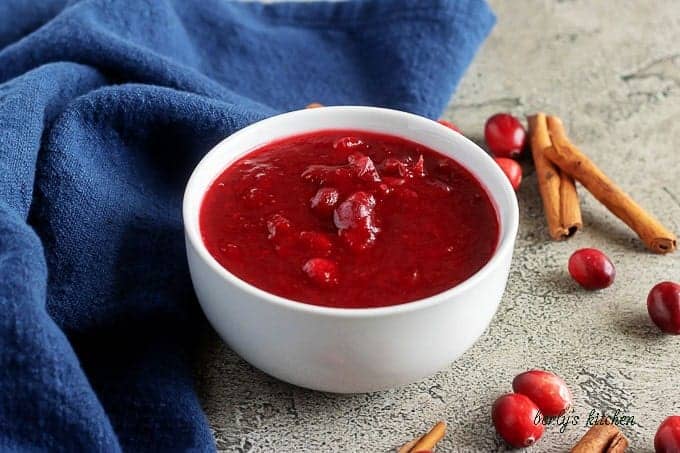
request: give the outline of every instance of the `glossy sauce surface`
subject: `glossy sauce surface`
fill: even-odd
[[[339,131],[331,130],[296,136],[269,144],[248,154],[231,165],[215,180],[205,195],[200,212],[200,227],[204,244],[219,263],[236,276],[261,289],[289,299],[316,305],[346,308],[363,308],[395,305],[424,298],[453,287],[470,277],[489,261],[498,243],[499,225],[496,211],[486,192],[473,175],[453,160],[423,146],[398,137],[358,131]]]

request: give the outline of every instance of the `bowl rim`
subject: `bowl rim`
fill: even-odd
[[[475,143],[463,135],[433,120],[412,113],[386,108],[362,106],[324,106],[287,112],[258,121],[228,136],[212,147],[201,159],[192,172],[185,188],[182,205],[183,222],[187,246],[192,246],[195,252],[208,266],[214,272],[224,280],[259,299],[285,308],[310,314],[347,318],[368,318],[394,315],[423,310],[446,302],[480,283],[490,274],[496,270],[505,256],[512,253],[519,223],[519,210],[516,194],[506,176],[490,156]],[[495,207],[501,226],[501,234],[496,249],[488,262],[471,276],[456,286],[427,297],[391,306],[359,308],[344,308],[321,306],[290,299],[270,293],[251,284],[233,274],[224,267],[210,254],[201,237],[198,219],[203,198],[201,197],[197,206],[190,202],[191,195],[198,182],[198,174],[210,156],[223,152],[226,143],[275,122],[295,116],[315,116],[337,111],[347,113],[366,111],[379,115],[401,116],[411,121],[423,123],[423,127],[441,127],[440,133],[449,134],[457,140],[462,140],[471,149],[483,155],[482,159],[489,168],[490,176],[500,180],[503,194],[492,193],[482,180],[484,188]],[[418,141],[402,131],[380,132],[404,138],[418,143]],[[503,218],[499,204],[509,202],[508,216]],[[234,162],[233,160],[214,174],[208,188],[223,171]],[[459,162],[479,180],[480,176]],[[251,149],[239,155],[239,159],[255,149]],[[456,160],[442,150],[434,150]],[[273,141],[284,137],[274,136],[268,141]]]

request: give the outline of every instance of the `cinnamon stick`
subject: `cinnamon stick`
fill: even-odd
[[[418,452],[424,450],[432,450],[434,447],[444,436],[446,428],[446,424],[444,421],[440,421],[427,433],[411,448],[410,452]]]
[[[562,226],[567,230],[567,237],[570,237],[582,228],[583,225],[579,200],[574,179],[564,172],[560,171],[560,197],[561,219]]]
[[[573,179],[558,168],[544,155],[544,149],[552,147],[545,114],[539,113],[528,118],[531,149],[535,166],[540,193],[550,236],[555,240],[562,240],[571,236],[582,227],[581,212],[578,197]]]
[[[409,453],[411,452],[413,447],[421,440],[423,436],[420,437],[412,440],[404,445],[399,449],[397,453]]]
[[[628,441],[621,431],[613,424],[596,424],[591,427],[581,439],[570,451],[570,453],[624,453],[628,445]]]
[[[675,250],[677,243],[676,236],[648,213],[610,179],[584,154],[574,145],[567,138],[560,119],[553,116],[547,116],[548,128],[553,146],[544,149],[544,155],[563,171],[578,181],[615,215],[627,224],[640,238],[649,249],[657,253],[669,253]]]
[[[422,451],[426,451],[433,450],[435,446],[444,436],[446,428],[446,424],[444,421],[440,421],[427,433],[403,445],[398,451],[398,453],[416,453]]]

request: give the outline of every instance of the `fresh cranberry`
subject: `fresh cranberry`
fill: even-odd
[[[311,209],[321,217],[330,217],[332,214],[339,200],[339,193],[337,189],[329,187],[321,187],[311,199],[310,202]]]
[[[611,285],[614,281],[616,273],[615,268],[610,260],[605,254],[598,250],[593,248],[585,248],[578,250],[571,255],[568,264],[568,270],[574,280],[585,289],[590,290],[596,290],[605,288]]]
[[[309,278],[315,283],[321,286],[331,286],[337,284],[339,280],[338,277],[338,271],[337,266],[333,261],[323,258],[312,258],[303,265],[302,269]]]
[[[438,119],[437,122],[448,128],[453,130],[459,133],[462,133],[459,127],[452,122],[442,119]]]
[[[680,416],[674,415],[666,418],[660,425],[655,435],[654,442],[655,453],[676,453],[680,452]]]
[[[356,192],[351,195],[336,208],[334,212],[334,223],[338,230],[340,237],[351,250],[358,252],[365,250],[374,243],[378,229],[375,225],[374,216],[374,210],[376,205],[376,201],[372,194],[364,192]]]
[[[302,246],[306,251],[318,256],[326,256],[330,254],[332,249],[332,242],[326,234],[315,231],[304,231],[299,234],[299,239]]]
[[[496,430],[501,437],[508,443],[514,447],[518,448],[522,448],[530,446],[540,439],[544,432],[544,425],[535,421],[539,418],[539,410],[535,403],[525,395],[512,393],[499,397],[494,403],[492,410],[492,419]]]
[[[505,174],[510,182],[514,190],[518,189],[522,179],[522,171],[521,167],[515,160],[507,158],[498,157],[494,159],[498,165]]]
[[[565,382],[558,376],[550,372],[536,369],[524,372],[515,377],[512,384],[513,390],[517,393],[522,394],[530,398],[537,406],[543,415],[550,416],[557,416],[566,411],[572,405],[572,396]]]
[[[656,284],[649,293],[647,300],[647,306],[649,315],[652,320],[662,331],[672,334],[680,334],[680,284],[668,281]]]
[[[492,116],[486,121],[484,132],[486,142],[489,149],[494,156],[499,157],[516,157],[521,153],[525,145],[527,133],[524,127],[516,117],[506,113],[500,113]]]

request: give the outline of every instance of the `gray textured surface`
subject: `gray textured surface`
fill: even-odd
[[[680,252],[668,257],[648,254],[629,230],[580,189],[586,231],[565,243],[548,242],[534,174],[528,165],[520,192],[521,226],[508,288],[499,311],[487,333],[461,359],[434,376],[407,387],[377,394],[341,396],[316,393],[286,385],[251,368],[221,343],[212,332],[206,335],[197,372],[201,396],[220,450],[249,452],[348,451],[387,452],[423,431],[439,419],[447,419],[451,426],[438,450],[448,452],[503,451],[506,447],[496,436],[488,418],[494,397],[509,390],[514,374],[536,366],[552,370],[565,378],[575,395],[575,414],[584,419],[590,409],[620,410],[635,417],[636,427],[624,429],[635,452],[651,451],[655,429],[667,414],[680,414],[680,392],[676,371],[680,366],[680,337],[662,336],[647,318],[645,300],[648,291],[657,280],[680,280]],[[571,137],[611,176],[674,231],[680,232],[680,8],[678,0],[491,0],[500,21],[463,82],[447,114],[474,138],[480,136],[485,118],[496,111],[510,111],[520,116],[541,109],[563,116]],[[616,263],[618,275],[614,286],[599,293],[587,293],[577,288],[566,275],[566,260],[573,249],[593,245],[607,252]],[[581,422],[562,433],[552,426],[532,451],[567,451],[586,429]]]

